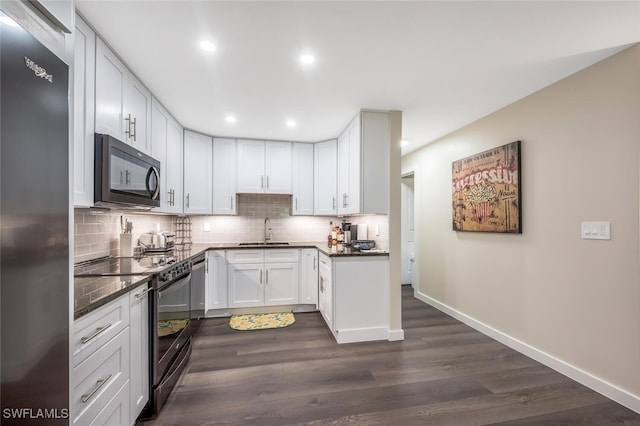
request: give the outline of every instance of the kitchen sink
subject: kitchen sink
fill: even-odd
[[[287,242],[248,242],[244,243],[239,243],[239,246],[287,246],[290,244]]]

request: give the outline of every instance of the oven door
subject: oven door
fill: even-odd
[[[191,274],[159,287],[157,293],[154,354],[156,360],[155,364],[154,385],[159,384],[168,371],[172,362],[191,336],[190,327],[190,288]]]

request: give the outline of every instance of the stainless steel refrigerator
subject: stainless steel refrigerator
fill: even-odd
[[[0,424],[68,424],[69,390],[69,246],[69,135],[68,66],[19,26],[0,11],[0,211],[1,215],[0,280],[1,314],[1,401]]]

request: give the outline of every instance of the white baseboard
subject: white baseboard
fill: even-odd
[[[414,294],[416,298],[457,319],[469,326],[519,352],[565,375],[591,389],[636,412],[640,413],[640,396],[633,394],[587,372],[564,361],[542,351],[504,333],[430,297],[414,290]]]
[[[373,328],[347,329],[342,329],[334,333],[337,343],[341,344],[344,343],[349,343],[384,340],[388,340],[389,330],[383,327],[377,327]]]
[[[404,340],[404,330],[402,329],[398,329],[396,330],[388,330],[388,341],[400,341]]]

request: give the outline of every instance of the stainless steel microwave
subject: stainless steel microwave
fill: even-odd
[[[148,209],[160,206],[160,162],[130,146],[109,135],[95,133],[94,205],[101,207]]]

